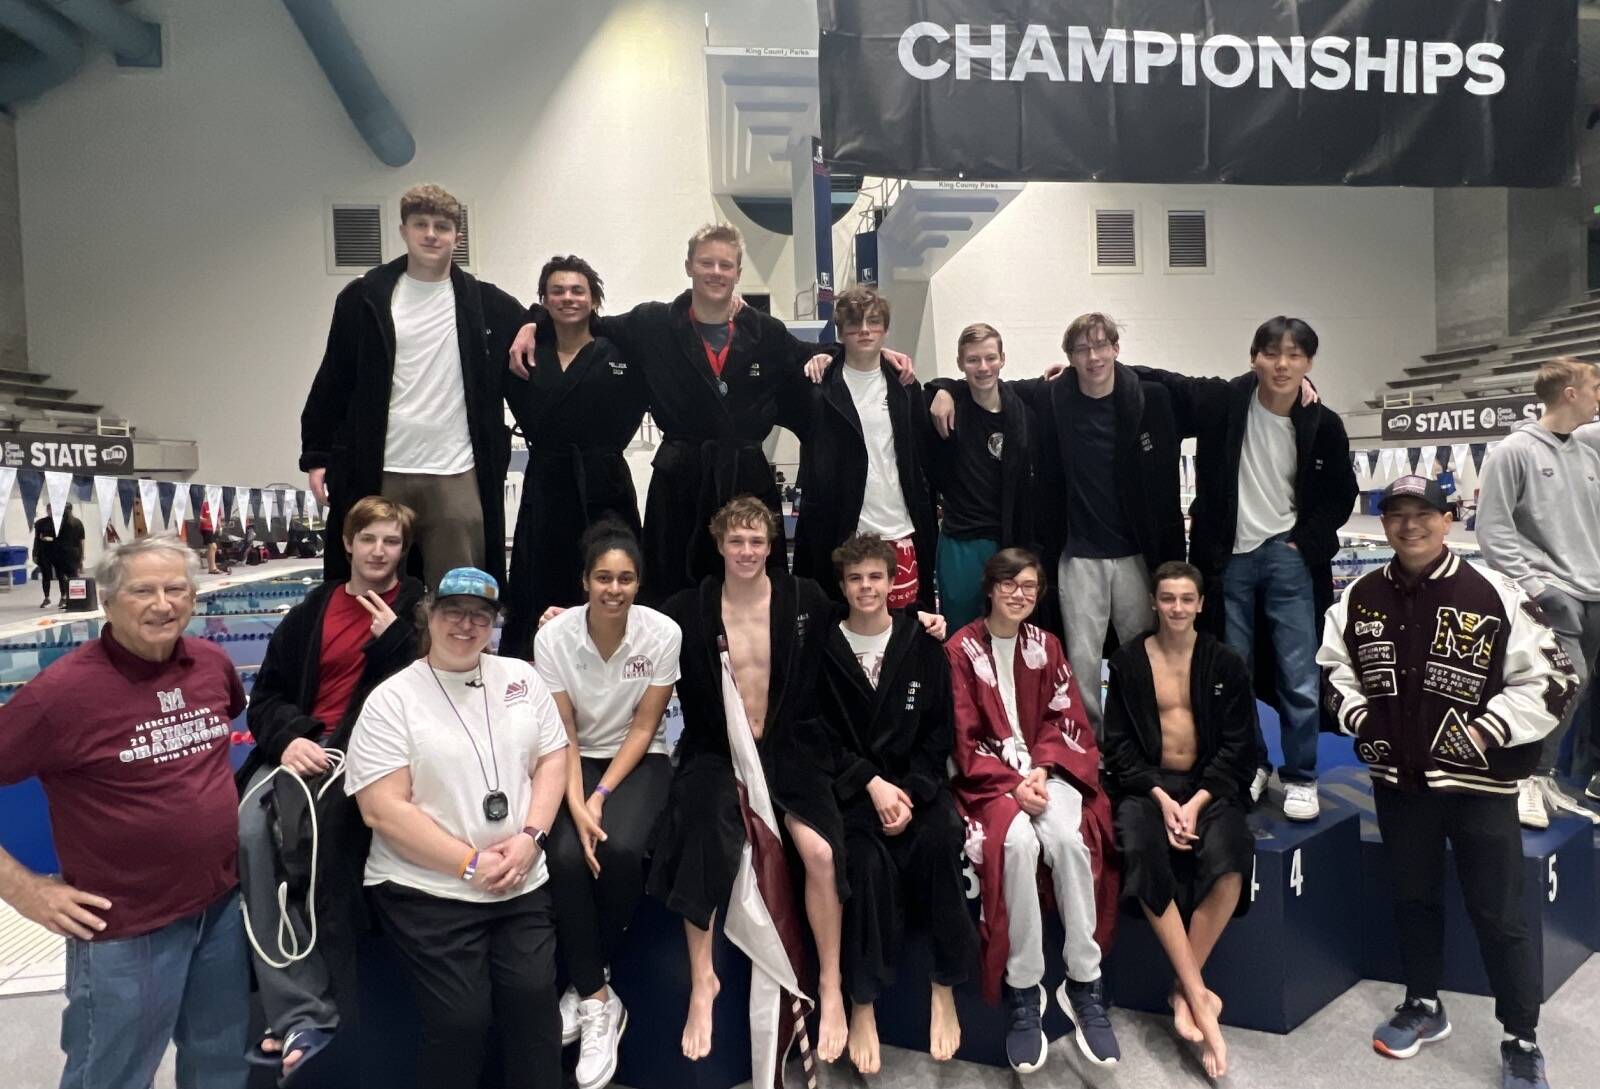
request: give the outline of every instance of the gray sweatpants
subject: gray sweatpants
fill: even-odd
[[[1586,602],[1548,585],[1537,600],[1547,622],[1571,660],[1580,682],[1579,689],[1561,722],[1542,742],[1538,772],[1546,775],[1556,766],[1561,743],[1576,720],[1580,725],[1573,752],[1573,771],[1586,779],[1594,770],[1593,727],[1583,709],[1587,700],[1587,684],[1596,656],[1600,651],[1600,602]]]
[[[384,472],[382,482],[384,497],[409,507],[415,514],[413,537],[415,547],[420,549],[428,590],[436,590],[444,574],[454,568],[468,566],[483,568],[485,564],[484,519],[475,470],[453,475]]]
[[[1007,910],[1009,950],[1004,981],[1013,988],[1033,987],[1042,981],[1045,969],[1042,910],[1036,882],[1036,868],[1042,857],[1050,873],[1065,935],[1063,954],[1068,978],[1084,984],[1099,979],[1101,953],[1094,936],[1097,918],[1091,857],[1081,833],[1082,799],[1075,787],[1054,777],[1046,784],[1050,802],[1038,818],[1019,812],[1004,839],[1003,892]]]
[[[1119,645],[1132,639],[1152,627],[1153,617],[1148,568],[1141,554],[1110,559],[1062,558],[1058,566],[1057,582],[1065,635],[1065,652],[1077,681],[1084,707],[1098,739],[1102,737],[1101,662],[1108,624],[1114,627]]]
[[[292,1031],[313,1027],[331,1031],[338,1028],[339,1019],[326,963],[319,949],[281,969],[265,963],[254,948],[250,950],[268,1030],[281,1041]],[[241,896],[256,943],[277,961],[282,962],[278,937],[280,911],[277,899],[278,880],[275,868],[275,847],[268,819],[258,800],[273,787],[259,790],[240,811],[239,842],[239,869]],[[310,933],[302,903],[291,897],[287,913],[296,935],[304,942]],[[252,775],[247,791],[266,778],[273,769],[265,766]],[[306,783],[314,790],[320,778]]]

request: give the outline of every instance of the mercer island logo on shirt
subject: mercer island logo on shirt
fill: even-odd
[[[181,688],[175,688],[170,691],[158,691],[157,694],[160,710],[164,714],[172,712],[186,707],[184,696]]]
[[[529,686],[527,680],[508,683],[505,690],[504,701],[507,706],[520,702],[526,702],[529,695]]]
[[[634,680],[647,678],[651,676],[653,671],[653,665],[649,657],[642,655],[634,655],[627,660],[623,667],[622,676],[623,680]]]

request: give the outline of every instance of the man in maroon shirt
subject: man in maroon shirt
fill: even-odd
[[[418,580],[398,575],[412,539],[413,513],[406,507],[377,495],[353,503],[341,526],[351,574],[347,582],[324,582],[284,617],[272,636],[253,690],[247,721],[257,746],[238,774],[244,800],[239,816],[240,873],[242,894],[257,948],[253,960],[269,1035],[251,1051],[251,1061],[290,1073],[325,1048],[340,1025],[339,997],[353,998],[355,934],[370,833],[342,788],[324,790],[332,764],[329,749],[342,753],[367,695],[380,681],[417,659],[417,634],[413,619],[424,588]],[[264,782],[280,770],[299,777],[319,799],[316,904],[306,904],[293,892],[279,908],[280,870],[310,872],[309,842],[299,842],[294,814],[305,794],[289,775]],[[279,915],[285,915],[296,939],[279,936]],[[270,811],[282,801],[278,819]]]
[[[236,795],[229,760],[230,721],[246,706],[243,688],[230,660],[218,646],[183,635],[193,610],[197,562],[193,553],[172,536],[142,538],[110,550],[95,571],[108,620],[100,638],[54,663],[18,692],[0,713],[0,786],[38,775],[45,792],[62,872],[59,878],[33,874],[0,849],[0,899],[67,940],[66,1010],[63,1015],[64,1089],[149,1085],[170,1040],[176,1043],[179,1089],[243,1089],[248,1071],[241,1057],[248,1021],[248,961],[238,905]]]

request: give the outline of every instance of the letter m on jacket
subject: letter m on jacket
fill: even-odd
[[[1502,623],[1502,619],[1442,606],[1437,611],[1437,623],[1431,651],[1434,656],[1470,659],[1475,667],[1481,669],[1489,668],[1496,635]]]

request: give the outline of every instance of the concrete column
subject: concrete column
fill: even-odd
[[[20,199],[15,119],[0,113],[0,369],[25,369],[27,365],[27,341],[20,217]]]

